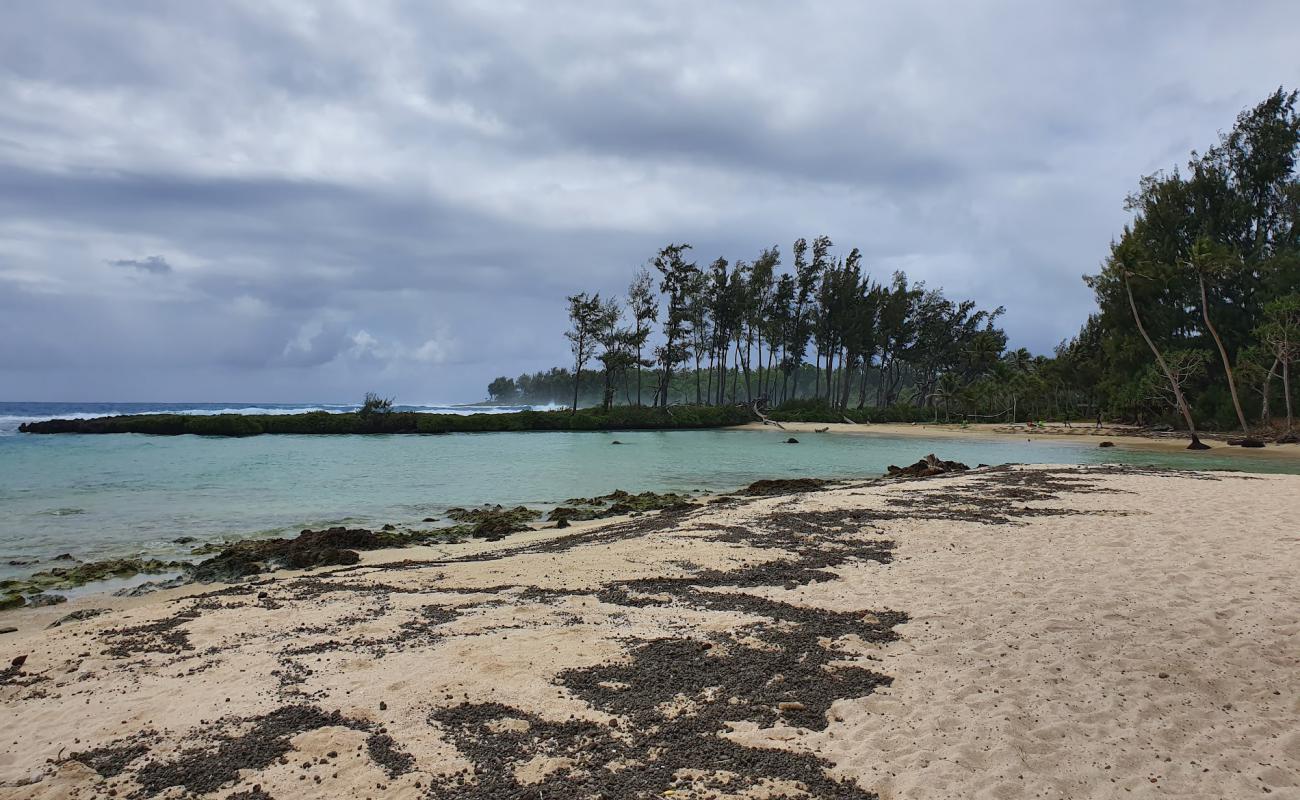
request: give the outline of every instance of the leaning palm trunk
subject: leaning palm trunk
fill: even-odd
[[[1173,376],[1161,353],[1152,340],[1143,326],[1132,292],[1126,272],[1123,277],[1126,294],[1138,329],[1142,337],[1153,353],[1158,365],[1170,383],[1177,405],[1187,425],[1191,438],[1191,443],[1187,449],[1210,449],[1199,440],[1191,413],[1178,382]]]
[[[1239,399],[1234,377],[1226,350],[1223,345],[1222,341],[1210,319],[1208,312],[1208,305],[1206,288],[1203,273],[1197,271],[1201,298],[1201,306],[1205,324],[1212,337],[1221,356],[1234,408],[1244,435],[1249,436],[1249,428]]]

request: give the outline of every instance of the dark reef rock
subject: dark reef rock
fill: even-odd
[[[1265,447],[1264,441],[1251,437],[1240,437],[1238,438],[1231,438],[1227,440],[1227,444],[1231,446],[1238,446],[1246,448],[1261,448]]]
[[[448,510],[447,517],[462,524],[453,528],[458,532],[467,533],[472,537],[495,541],[514,533],[530,530],[529,523],[541,518],[541,512],[522,506],[507,509],[498,504],[474,509],[452,508]]]
[[[58,627],[66,623],[88,619],[110,612],[110,609],[104,608],[90,608],[88,609],[80,609],[63,616],[46,627],[51,628]]]
[[[32,607],[43,607],[55,605],[67,602],[67,597],[56,594],[41,593],[27,597],[27,604]]]
[[[1103,441],[1098,444],[1099,448],[1111,448],[1115,446],[1113,442],[1109,441]]]
[[[799,442],[795,437],[791,437],[787,439],[786,438],[785,443],[788,444],[798,444]]]
[[[138,597],[161,590],[180,587],[190,582],[189,576],[183,575],[164,581],[148,581],[138,585],[117,590],[112,595],[119,597]]]
[[[738,494],[749,496],[760,496],[779,495],[819,490],[825,488],[831,481],[815,478],[792,478],[790,479],[766,479],[755,481]]]
[[[189,563],[177,561],[163,561],[155,559],[125,558],[83,563],[70,567],[60,567],[38,572],[26,578],[0,581],[0,593],[23,593],[32,594],[51,589],[69,589],[89,583],[115,578],[128,578],[140,574],[158,574],[183,571],[189,567]],[[57,560],[70,560],[60,556]]]
[[[885,477],[894,478],[925,478],[952,472],[969,470],[968,465],[958,462],[939,459],[933,454],[929,454],[923,459],[907,467],[889,466]]]
[[[400,537],[386,532],[378,533],[363,529],[349,529],[341,526],[318,531],[305,530],[292,539],[245,540],[228,546],[218,555],[204,561],[193,567],[192,578],[202,582],[232,582],[277,568],[304,569],[321,566],[343,566],[359,563],[360,557],[356,550],[374,550],[401,544]]]
[[[688,495],[673,493],[658,493],[649,491],[635,494],[622,490],[616,490],[608,494],[586,498],[572,498],[566,501],[567,505],[554,508],[547,516],[547,521],[558,522],[562,521],[573,522],[637,514],[659,510],[682,510],[696,506]]]

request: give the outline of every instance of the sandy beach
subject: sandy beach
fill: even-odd
[[[933,438],[963,438],[993,440],[1040,440],[1097,446],[1108,440],[1113,446],[1127,449],[1170,452],[1185,452],[1189,441],[1185,432],[1153,432],[1133,425],[1106,424],[1099,428],[1083,422],[1066,427],[1064,423],[1055,422],[1029,427],[1024,424],[977,423],[965,425],[949,423],[872,423],[866,424],[840,423],[781,422],[780,427],[790,433]],[[1201,439],[1220,452],[1251,458],[1300,458],[1300,444],[1276,444],[1270,441],[1265,448],[1245,448],[1227,445],[1226,440],[1240,434],[1201,434]],[[749,430],[774,430],[772,423],[752,422],[737,428]]]
[[[2,613],[0,682],[0,798],[631,798],[1300,797],[1300,476],[1162,472],[1128,467],[994,467],[922,480],[841,482],[815,491],[717,498],[690,509],[510,537],[500,543],[371,552],[356,566],[163,592],[137,599],[90,597],[60,607]]]

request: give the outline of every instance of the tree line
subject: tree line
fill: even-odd
[[[1085,277],[1099,305],[1075,336],[1046,356],[1010,348],[998,321],[1005,309],[986,309],[895,272],[877,280],[865,269],[859,249],[839,253],[828,236],[796,240],[786,253],[772,245],[748,260],[696,262],[691,244],[668,244],[634,275],[623,297],[583,291],[568,297],[570,367],[494,380],[488,390],[495,401],[593,405],[741,404],[820,412],[821,417],[952,418],[1003,420],[1106,417],[1141,422],[1178,421],[1195,437],[1198,428],[1267,430],[1279,405],[1285,413],[1284,433],[1293,425],[1294,363],[1300,356],[1300,188],[1295,166],[1300,134],[1295,93],[1278,90],[1239,118],[1204,154],[1193,152],[1185,171],[1177,168],[1141,178],[1125,206],[1133,214],[1097,274]]]
[[[1006,334],[995,324],[1004,309],[980,309],[972,300],[953,300],[898,271],[881,283],[864,271],[859,249],[838,257],[829,236],[794,241],[788,270],[778,247],[765,248],[753,260],[716,259],[704,267],[691,259],[691,245],[670,243],[634,276],[623,298],[583,292],[568,297],[572,367],[494,380],[488,390],[494,401],[563,402],[575,409],[586,402],[608,408],[616,404],[663,406],[673,404],[774,406],[801,400],[841,411],[902,406],[956,410],[959,404],[1008,412],[1018,394],[1047,394],[1027,391],[1042,363],[1023,350],[1006,352]]]
[[[1088,352],[1108,406],[1114,413],[1136,419],[1173,413],[1198,445],[1197,426],[1239,431],[1248,438],[1254,429],[1270,430],[1279,401],[1284,412],[1283,437],[1292,438],[1294,382],[1291,367],[1300,355],[1300,184],[1296,169],[1300,135],[1295,93],[1279,89],[1259,104],[1240,113],[1233,127],[1204,153],[1192,152],[1184,170],[1177,168],[1144,177],[1126,201],[1133,218],[1112,245],[1100,272],[1085,279],[1094,290],[1100,310],[1088,323],[1094,330]]]

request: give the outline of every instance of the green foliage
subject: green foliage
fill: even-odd
[[[489,384],[488,389],[490,399],[495,402],[509,402],[515,399],[519,393],[519,388],[515,380],[503,376],[495,379]]]
[[[385,398],[373,392],[367,392],[364,397],[363,404],[356,413],[362,417],[368,417],[393,413],[394,398]]]
[[[463,415],[398,412],[379,414],[309,412],[290,415],[228,415],[200,416],[161,414],[107,417],[81,420],[56,420],[28,423],[20,429],[28,433],[136,433],[162,435],[246,436],[260,434],[336,435],[341,434],[433,434],[512,431],[586,431],[703,428],[730,426],[753,421],[753,415],[746,409],[734,407],[677,406],[669,408],[617,406],[607,412],[587,407],[572,413],[568,411],[525,411],[512,413]]]
[[[1278,90],[1258,105],[1241,113],[1232,129],[1204,154],[1193,152],[1184,172],[1177,169],[1144,177],[1126,205],[1134,214],[1099,274],[1086,278],[1098,301],[1096,346],[1087,348],[1100,401],[1122,416],[1143,417],[1153,412],[1147,386],[1153,354],[1141,337],[1134,314],[1139,316],[1154,345],[1159,351],[1218,350],[1213,331],[1222,342],[1223,356],[1183,382],[1193,418],[1217,428],[1237,427],[1224,363],[1241,365],[1244,353],[1267,345],[1268,306],[1300,288],[1300,180],[1295,169],[1300,148],[1300,116],[1296,111],[1297,93]],[[1240,395],[1248,419],[1262,414],[1267,391],[1272,399],[1290,388],[1281,379],[1265,381],[1272,360],[1262,370],[1247,366]],[[1134,298],[1131,307],[1125,289],[1125,275]]]

